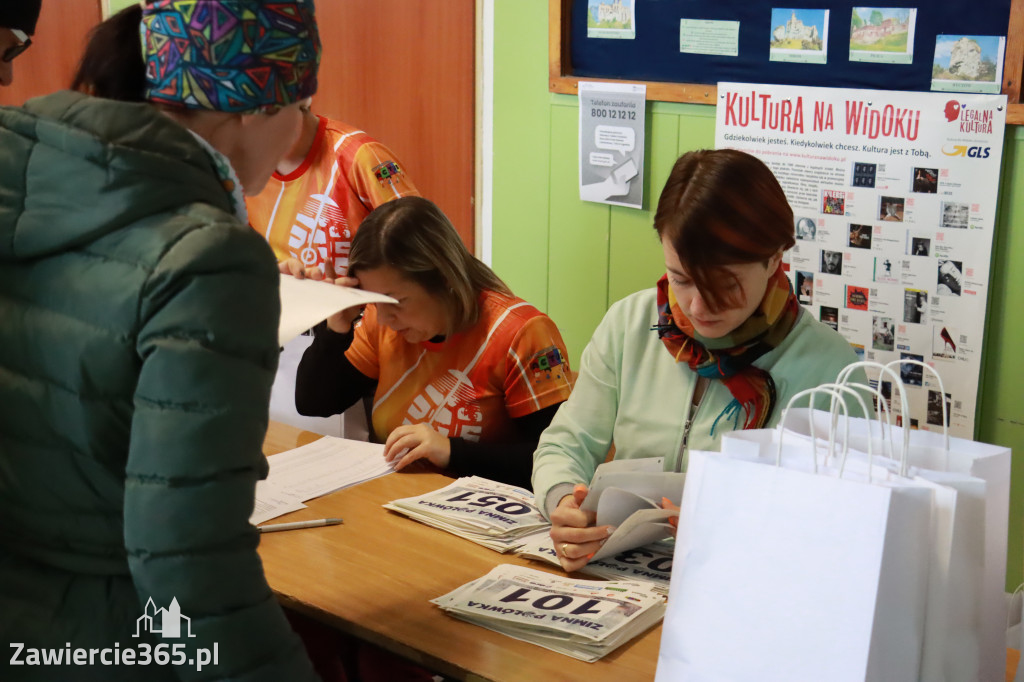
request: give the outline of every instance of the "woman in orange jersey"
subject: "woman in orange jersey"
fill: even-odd
[[[308,99],[302,106],[303,122],[300,137],[281,161],[262,192],[246,199],[251,226],[264,236],[274,251],[283,272],[300,276],[306,269],[317,268],[329,279],[346,274],[352,240],[362,221],[374,208],[399,197],[420,195],[393,151],[357,127],[312,113]]]
[[[296,381],[296,406],[300,414],[322,416],[338,414],[367,394],[373,394],[372,435],[385,443],[385,457],[400,469],[423,457],[454,475],[477,475],[529,488],[533,453],[540,436],[571,389],[566,349],[559,332],[551,319],[512,293],[491,269],[468,253],[448,219],[431,201],[418,197],[404,197],[378,207],[363,222],[352,243],[348,276],[335,282],[393,296],[399,303],[371,305],[353,330],[354,310],[344,311],[328,319],[301,360]]]

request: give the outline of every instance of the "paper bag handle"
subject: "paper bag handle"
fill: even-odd
[[[885,449],[885,453],[888,458],[895,460],[894,449],[892,441],[892,413],[881,391],[881,380],[883,375],[887,375],[892,381],[894,390],[898,390],[903,414],[909,413],[908,401],[905,388],[897,372],[890,367],[877,362],[869,361],[860,361],[846,366],[837,377],[836,383],[863,388],[877,396],[880,413],[879,417],[880,433]],[[879,376],[874,389],[867,385],[856,383],[849,383],[849,378],[853,371],[859,368],[875,368],[879,370]],[[909,446],[909,434],[904,434],[904,453]],[[837,417],[833,408],[833,424]],[[868,436],[871,436],[869,420]],[[886,438],[886,427],[888,427],[888,438]]]
[[[883,444],[884,454],[889,459],[896,460],[895,451],[892,440],[892,417],[890,409],[881,392],[880,387],[873,387],[857,383],[844,383],[840,385],[855,389],[866,390],[876,398],[880,414],[878,418],[880,429],[880,435]],[[833,426],[838,419],[838,410],[833,406],[831,411]],[[868,424],[868,436],[871,437],[871,425],[875,420],[866,417]],[[888,426],[888,437],[886,437],[886,426]]]
[[[950,447],[948,423],[949,419],[946,402],[946,395],[943,381],[937,370],[929,365],[921,361],[912,359],[902,359],[892,361],[885,366],[909,364],[919,366],[930,371],[937,381],[939,385],[940,393],[940,400],[942,407],[942,425],[944,437],[944,445],[947,457],[947,465]],[[907,429],[909,432],[909,424],[907,424]]]
[[[834,431],[836,421],[838,418],[838,412],[835,408],[837,404],[842,400],[841,391],[851,394],[860,404],[863,414],[868,415],[866,404],[859,392],[854,389],[863,387],[858,384],[851,385],[835,383],[821,384],[818,388],[827,388],[832,390],[832,405],[834,417],[830,431]],[[870,436],[867,445],[868,462],[869,466],[868,477],[869,483],[871,480],[871,466],[873,462],[873,447]],[[844,441],[848,444],[849,426],[849,419],[847,416],[844,434]],[[839,475],[841,477],[845,467],[845,456],[843,462],[841,463]],[[832,449],[830,445],[830,449],[826,458],[832,454]]]
[[[776,466],[781,466],[783,441],[785,430],[785,423],[791,407],[799,400],[808,396],[808,402],[813,410],[813,396],[822,393],[829,394],[835,406],[837,400],[843,411],[844,421],[843,449],[839,469],[839,478],[843,475],[848,452],[849,434],[849,425],[848,412],[843,392],[851,394],[860,402],[862,409],[867,414],[866,405],[860,395],[854,390],[848,386],[837,384],[824,384],[817,387],[803,390],[792,396],[783,412],[779,425],[780,433],[776,461]],[[818,474],[817,451],[817,442],[813,417],[809,422],[814,469],[814,473]],[[873,458],[871,439],[868,438],[868,479],[870,484]],[[835,425],[829,429],[829,442],[828,451],[830,455],[834,452],[835,438]]]
[[[891,366],[871,361],[860,361],[849,365],[840,371],[837,382],[846,384],[851,373],[858,368],[874,368],[879,370],[877,382],[879,386],[877,392],[879,396],[879,405],[884,405],[884,399],[881,395],[881,381],[883,375],[887,375],[892,381],[894,391],[898,389],[900,398],[901,414],[909,418],[909,405],[906,392],[906,388],[899,375]],[[907,476],[910,434],[908,428],[903,430],[903,444],[900,460],[900,476]],[[887,446],[889,459],[897,459],[893,456],[891,411],[887,407],[884,411],[886,415],[889,435]],[[881,426],[883,441],[885,438],[885,426]],[[879,422],[884,425],[887,422]]]
[[[898,387],[900,392],[901,406],[901,413],[907,421],[903,428],[903,443],[901,461],[900,476],[907,476],[909,471],[910,430],[909,419],[909,409],[906,394],[905,384],[897,373],[893,370],[893,366],[906,364],[920,366],[927,369],[936,379],[939,385],[942,408],[942,424],[944,439],[944,447],[948,466],[950,448],[948,422],[948,414],[945,395],[944,384],[940,375],[934,368],[918,360],[908,359],[898,359],[884,365],[875,362],[865,361],[853,363],[841,370],[836,382],[845,383],[851,372],[857,367],[872,368],[877,368],[879,372],[878,381],[880,385],[883,373],[889,375],[893,382],[894,388]],[[889,415],[890,421],[890,441],[891,439],[891,415]]]
[[[1011,626],[1010,622],[1013,614],[1018,610],[1024,607],[1024,601],[1018,601],[1018,597],[1024,600],[1024,583],[1020,583],[1009,596],[1006,621],[1004,631],[1008,631]],[[1022,620],[1021,627],[1024,628],[1024,620]],[[1021,607],[1016,606],[1017,603],[1022,603]],[[1021,665],[1024,665],[1024,659],[1023,657]]]

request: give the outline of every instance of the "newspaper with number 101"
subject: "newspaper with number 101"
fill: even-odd
[[[501,564],[486,575],[432,601],[453,616],[524,641],[589,662],[596,660],[658,623],[665,612],[665,600],[654,584],[631,581],[579,580],[510,564]]]

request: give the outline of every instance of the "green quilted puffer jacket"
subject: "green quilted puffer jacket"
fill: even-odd
[[[0,638],[0,680],[111,680],[216,679],[285,681],[315,679],[311,665],[267,585],[257,551],[258,533],[249,523],[256,481],[268,472],[261,446],[267,423],[269,393],[277,363],[278,275],[271,250],[256,232],[237,221],[209,156],[189,132],[146,104],[127,104],[63,92],[30,101],[22,108],[0,108]],[[181,635],[148,633],[170,619],[146,619],[154,610],[180,608]],[[109,649],[91,656],[93,665],[52,664],[61,649],[69,659],[76,649]],[[180,665],[136,665],[160,646]],[[120,654],[134,648],[134,665],[104,665]],[[12,658],[25,662],[49,660],[51,665],[16,665]],[[199,658],[218,656],[197,671]]]

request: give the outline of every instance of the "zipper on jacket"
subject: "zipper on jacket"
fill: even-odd
[[[698,377],[697,385],[695,387],[694,392],[701,388],[703,383],[703,391],[699,399],[696,403],[693,402],[692,393],[689,403],[689,409],[675,466],[675,472],[681,472],[684,455],[687,449],[689,436],[692,425],[697,412],[705,399],[710,386],[710,380],[703,377]]]

